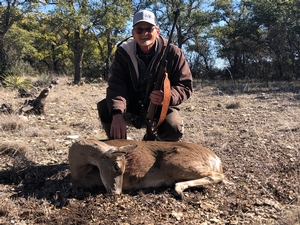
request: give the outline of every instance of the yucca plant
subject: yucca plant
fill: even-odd
[[[17,89],[21,88],[28,89],[31,85],[31,80],[19,75],[17,75],[8,73],[6,74],[1,76],[0,79],[1,79],[3,84],[5,88],[12,89]]]

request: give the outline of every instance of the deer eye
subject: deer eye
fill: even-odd
[[[115,164],[114,167],[115,172],[120,172],[121,170],[118,164]]]

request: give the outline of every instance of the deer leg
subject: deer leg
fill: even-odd
[[[187,188],[196,187],[209,184],[213,184],[218,183],[222,181],[224,181],[224,183],[230,184],[234,184],[232,183],[226,179],[224,175],[216,172],[210,172],[207,176],[199,179],[191,180],[187,181],[179,182],[175,184],[175,194],[181,196],[179,197],[183,198],[183,191],[187,189]]]

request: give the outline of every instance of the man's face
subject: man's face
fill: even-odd
[[[141,48],[142,47],[147,47],[149,50],[155,43],[155,41],[157,37],[160,33],[160,29],[158,27],[148,23],[144,22],[140,22],[134,26],[132,30],[132,34],[134,38]]]

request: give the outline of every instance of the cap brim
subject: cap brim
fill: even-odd
[[[132,25],[135,26],[137,24],[141,22],[145,22],[155,26],[157,25],[154,23],[152,23],[146,20],[140,20],[138,21],[134,24]]]

